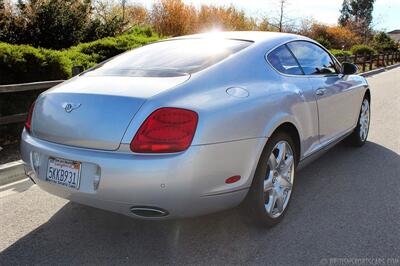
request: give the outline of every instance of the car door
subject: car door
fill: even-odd
[[[327,143],[342,135],[352,128],[355,122],[354,113],[354,105],[357,101],[358,94],[353,88],[352,83],[347,81],[341,73],[340,75],[340,69],[328,52],[316,44],[308,41],[296,41],[287,44],[289,48],[297,59],[305,74],[309,79],[313,88],[318,107],[319,127],[319,137],[322,144]]]
[[[318,133],[318,112],[313,89],[307,76],[305,76],[300,66],[286,45],[281,45],[267,54],[267,60],[274,69],[281,74],[279,77],[279,87],[283,89],[281,93],[290,91],[297,101],[297,103],[290,105],[291,110],[290,113],[294,114],[296,121],[302,136],[302,155],[307,156],[313,150],[320,145]]]

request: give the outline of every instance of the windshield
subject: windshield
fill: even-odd
[[[181,39],[179,40],[174,40],[158,42],[138,48],[123,54],[92,69],[85,75],[101,75],[138,76],[142,77],[146,76],[163,77],[178,76],[191,74],[204,69],[249,46],[252,42],[226,39]]]

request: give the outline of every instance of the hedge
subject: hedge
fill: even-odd
[[[71,77],[71,70],[72,66],[82,66],[86,69],[100,62],[125,51],[159,40],[161,37],[154,33],[150,29],[144,28],[136,28],[128,33],[115,37],[106,38],[87,43],[83,43],[65,50],[59,51],[33,47],[26,45],[13,45],[6,43],[0,43],[0,84],[8,84],[47,80],[66,79]]]
[[[0,84],[10,84],[49,80],[67,79],[71,77],[71,72],[72,66],[82,66],[86,69],[100,62],[127,50],[134,48],[159,40],[160,36],[156,35],[149,29],[134,28],[131,32],[112,38],[106,38],[87,43],[83,43],[65,50],[59,51],[33,47],[26,45],[13,45],[6,43],[0,43]],[[2,94],[0,98],[0,116],[26,112],[31,104],[41,91],[27,91],[23,93],[10,93]],[[6,135],[2,136],[7,139],[6,132],[12,132],[20,130],[20,125],[10,125],[6,126],[0,126],[0,131]]]
[[[61,52],[52,50],[40,49],[25,45],[12,45],[5,43],[0,43],[0,84],[17,83],[49,79],[50,80],[68,78],[71,74],[71,68],[72,66],[71,61],[66,55]]]
[[[152,42],[159,40],[160,38],[159,36],[151,32],[150,35],[148,31],[143,31],[133,30],[130,34],[126,34],[116,37],[110,37],[98,40],[88,43],[83,43],[69,49],[71,51],[81,53],[88,56],[92,62],[98,63],[128,50],[139,47]]]
[[[331,49],[330,51],[335,57],[339,57],[350,56],[353,54],[349,51],[336,49]]]
[[[375,54],[376,52],[373,48],[367,45],[355,45],[351,48],[351,52],[356,55],[362,55],[367,54],[367,55],[371,54]]]

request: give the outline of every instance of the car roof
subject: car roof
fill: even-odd
[[[257,31],[225,31],[221,32],[215,31],[217,32],[209,32],[197,34],[182,36],[174,38],[173,39],[209,38],[214,38],[233,39],[249,41],[255,42],[278,41],[280,40],[285,41],[292,39],[309,39],[299,35],[294,34],[277,32]]]

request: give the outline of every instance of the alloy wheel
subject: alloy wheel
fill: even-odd
[[[267,166],[267,173],[264,182],[264,206],[267,213],[271,218],[277,218],[283,213],[289,201],[291,195],[294,179],[294,173],[295,167],[294,154],[292,149],[288,142],[284,141],[280,141],[274,147],[268,159]]]
[[[368,135],[370,118],[370,112],[369,101],[366,99],[364,99],[361,108],[361,112],[359,121],[359,125],[360,129],[359,131],[360,137],[362,141],[365,141]]]

